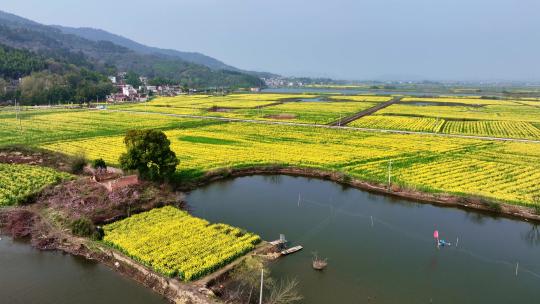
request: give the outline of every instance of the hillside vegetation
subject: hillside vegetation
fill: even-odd
[[[112,70],[129,71],[152,78],[162,78],[191,87],[213,87],[217,86],[234,87],[244,87],[263,86],[262,81],[257,77],[235,70],[219,69],[215,70],[206,66],[186,61],[176,56],[172,56],[160,53],[143,53],[103,40],[95,41],[71,34],[66,34],[54,27],[40,24],[8,13],[0,12],[0,43],[14,48],[25,49],[46,54],[46,56],[55,58],[59,55],[72,57],[69,62],[74,63],[74,59],[78,58],[81,60],[80,65],[89,68],[85,61],[92,65],[97,72],[108,73]]]
[[[115,89],[104,75],[92,69],[92,65],[82,57],[72,56],[68,53],[64,54],[58,54],[34,53],[30,51],[13,48],[0,44],[0,101],[12,101],[18,99],[21,104],[32,105],[54,104],[66,102],[84,102],[97,99],[103,99]],[[18,86],[12,86],[10,82],[20,80]]]

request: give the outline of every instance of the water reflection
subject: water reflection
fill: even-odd
[[[268,182],[273,184],[278,185],[282,182],[282,176],[280,175],[263,175],[263,180],[264,180]]]
[[[540,232],[539,225],[535,223],[530,226],[529,230],[521,235],[523,240],[524,240],[531,246],[536,246],[540,245]]]
[[[15,241],[2,235],[0,242],[0,303],[19,303],[24,304],[28,303],[53,304],[92,304],[96,303],[111,304],[120,303],[141,304],[168,303],[165,299],[150,290],[96,262],[86,260],[86,259],[56,252],[42,252],[32,248],[28,242]]]

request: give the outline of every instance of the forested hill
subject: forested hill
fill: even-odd
[[[44,54],[38,54],[28,50],[12,48],[0,44],[0,103],[12,103],[18,99],[23,104],[31,105],[48,104],[54,104],[62,102],[85,102],[97,99],[103,99],[115,89],[105,75],[85,67],[92,65],[85,58],[68,52],[66,56],[56,54],[54,58]]]
[[[127,48],[138,53],[147,54],[159,54],[181,59],[185,61],[206,66],[214,70],[226,70],[239,72],[259,77],[275,77],[279,75],[267,72],[259,72],[242,70],[224,63],[212,57],[196,52],[187,52],[170,49],[166,49],[148,46],[119,35],[99,29],[83,27],[78,28],[54,25],[52,26],[67,34],[72,34],[93,41],[108,41]]]
[[[198,64],[203,65],[215,70],[222,70],[241,71],[241,70],[226,64],[216,59],[197,52],[186,52],[168,49],[159,48],[147,46],[127,38],[100,29],[88,28],[84,27],[78,28],[54,25],[52,26],[67,34],[71,34],[93,41],[108,41],[127,48],[138,53],[147,54],[158,54],[176,57],[185,61]]]
[[[152,53],[141,53],[108,41],[94,41],[75,35],[64,33],[55,27],[43,25],[11,14],[0,11],[0,43],[10,47],[28,49],[51,57],[72,56],[72,63],[78,57],[86,66],[100,72],[105,73],[113,69],[120,71],[131,71],[150,78],[160,78],[191,87],[244,87],[263,86],[262,82],[258,77],[242,72],[223,69],[212,69],[206,66],[185,61],[177,57],[164,54]]]

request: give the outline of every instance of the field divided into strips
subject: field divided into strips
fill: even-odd
[[[323,96],[307,94],[234,94],[223,96],[191,95],[185,95],[174,97],[159,98],[144,104],[137,104],[113,106],[113,109],[154,112],[187,115],[210,116],[244,119],[271,120],[282,120],[306,123],[325,124],[372,107],[381,102],[388,101],[392,97],[359,95],[347,96]]]
[[[509,143],[458,138],[445,138],[436,136],[370,133],[351,130],[238,123],[227,123],[190,128],[165,130],[171,142],[171,146],[181,161],[178,169],[183,178],[197,177],[207,171],[221,168],[279,164],[342,172],[360,179],[385,183],[389,159],[394,161],[395,182],[410,187],[432,191],[485,196],[494,199],[499,199],[518,204],[532,204],[535,196],[540,195],[540,185],[525,177],[540,172],[540,145],[532,143]],[[72,154],[84,150],[89,158],[103,157],[109,163],[117,163],[119,155],[124,151],[123,137],[119,135],[98,137],[44,144],[43,148]],[[454,165],[460,162],[469,166],[461,171]]]
[[[392,163],[392,172],[393,178],[397,183],[427,191],[441,191],[462,194],[470,194],[512,202],[520,201],[526,205],[532,205],[538,196],[540,198],[540,186],[538,182],[540,178],[539,166],[540,154],[535,148],[529,144],[507,142],[503,143],[489,143],[467,148],[434,155],[426,155],[418,160],[410,159],[414,156],[395,159]],[[382,178],[387,175],[389,162],[386,160],[370,163],[350,169],[357,170],[371,176]]]
[[[499,137],[540,139],[540,129],[533,124],[527,122],[505,121],[447,121],[442,132],[450,134],[478,135],[485,136],[495,136]]]
[[[53,169],[35,166],[12,164],[4,164],[0,163],[0,207],[5,206],[14,205],[22,202],[32,195],[39,192],[44,188],[49,185],[55,184],[63,180],[71,178],[69,174],[58,172]]]
[[[441,131],[441,127],[444,125],[445,121],[441,119],[425,117],[392,116],[377,115],[370,115],[349,123],[349,126],[354,127],[396,130],[401,130],[423,132],[432,132],[436,133]]]
[[[239,118],[261,119],[268,120],[281,120],[305,123],[322,124],[326,124],[372,107],[376,106],[378,102],[371,102],[367,101],[357,102],[338,102],[340,101],[326,102],[291,102],[264,108],[257,110],[252,109],[248,110],[237,111],[234,117]]]
[[[505,100],[495,100],[476,98],[412,98],[403,98],[401,103],[392,105],[373,114],[352,122],[349,126],[369,128],[403,130],[481,136],[508,138],[540,139],[540,103],[533,101]]]
[[[260,242],[260,237],[237,228],[224,224],[212,224],[205,220],[191,216],[186,212],[171,206],[167,206],[131,216],[123,220],[104,226],[105,235],[103,241],[108,244],[122,251],[129,256],[165,275],[171,277],[177,277],[186,281],[197,279],[222,267],[239,257],[254,249],[256,244]]]
[[[181,95],[174,97],[160,97],[146,103],[116,105],[112,106],[113,109],[125,109],[141,111],[161,112],[175,114],[202,115],[210,115],[209,112],[213,115],[219,116],[221,112],[211,112],[210,109],[215,108],[246,109],[267,106],[285,100],[294,100],[317,97],[316,95],[298,94],[232,94],[223,96],[201,95]]]

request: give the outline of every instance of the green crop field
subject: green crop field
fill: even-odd
[[[0,163],[0,207],[3,206],[14,205],[22,202],[32,195],[39,192],[45,187],[70,178],[70,175],[65,173],[61,173],[49,168],[15,164],[4,164]]]

